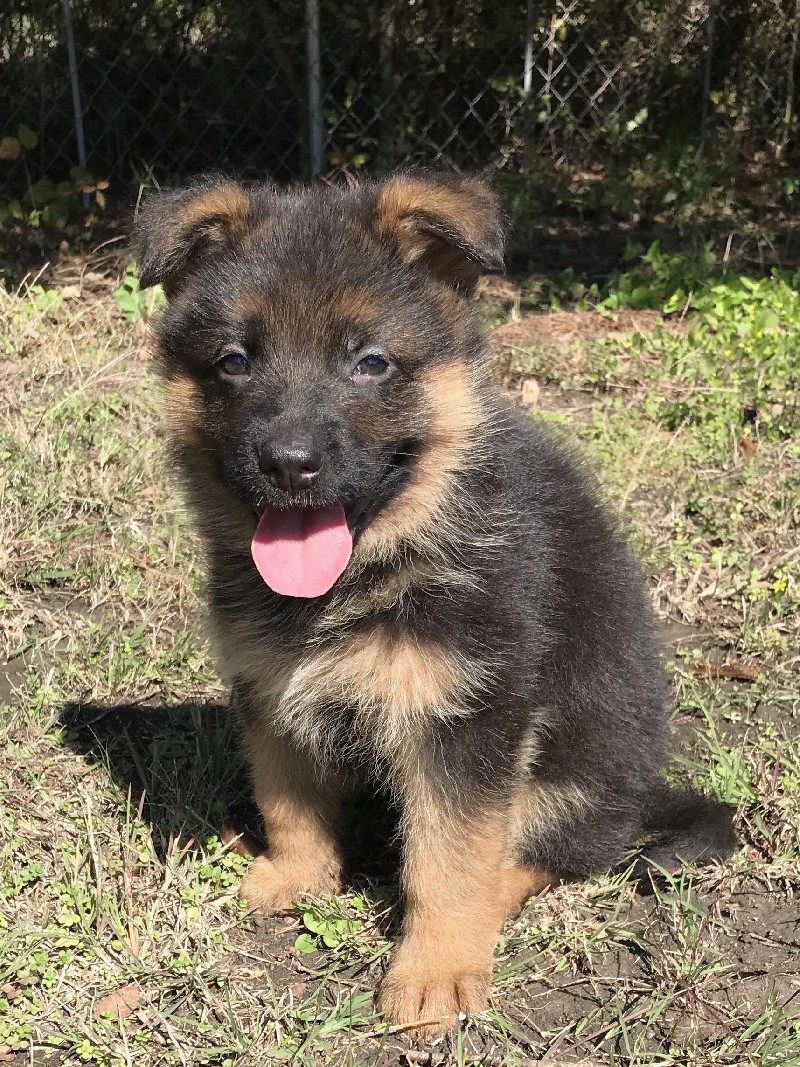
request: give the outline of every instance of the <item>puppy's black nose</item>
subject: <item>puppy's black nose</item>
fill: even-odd
[[[260,468],[274,486],[292,495],[296,495],[310,486],[319,473],[322,463],[322,456],[309,435],[297,434],[273,440],[261,447],[259,458]]]

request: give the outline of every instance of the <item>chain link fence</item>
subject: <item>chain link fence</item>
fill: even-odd
[[[209,169],[287,180],[343,168],[379,172],[402,162],[475,170],[488,167],[523,172],[543,157],[570,168],[637,159],[666,145],[692,145],[745,166],[757,156],[779,163],[791,157],[797,145],[798,0],[379,0],[13,0],[13,11],[0,19],[0,154],[0,173],[10,190],[28,188],[40,178],[60,179],[80,162],[121,197],[148,181],[169,181]],[[32,132],[19,151],[10,146],[22,126]]]

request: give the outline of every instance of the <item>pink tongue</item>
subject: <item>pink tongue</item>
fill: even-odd
[[[328,508],[309,508],[288,510],[268,509],[260,521],[251,544],[252,557],[261,577],[272,590],[281,595],[306,598],[315,598],[329,591],[345,569],[352,553],[352,539],[343,508],[337,506]]]

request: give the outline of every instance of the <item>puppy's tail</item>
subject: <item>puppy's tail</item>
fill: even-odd
[[[729,806],[692,791],[672,787],[660,781],[652,789],[643,813],[642,840],[636,874],[642,876],[650,872],[657,875],[658,868],[675,873],[683,866],[693,867],[728,858],[735,851],[737,844],[733,823],[733,809]]]

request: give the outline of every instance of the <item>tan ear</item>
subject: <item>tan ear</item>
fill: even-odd
[[[243,237],[252,225],[253,204],[246,190],[236,182],[222,178],[205,178],[177,191],[157,194],[148,199],[136,220],[133,238],[135,255],[140,271],[140,283],[143,288],[162,283],[168,299],[174,296],[193,261],[210,248],[223,246]]]
[[[482,271],[503,269],[503,234],[500,205],[491,187],[479,179],[434,175],[398,174],[380,185],[376,207],[378,229],[381,236],[393,242],[406,262],[423,262],[434,275],[460,291],[471,293]]]

